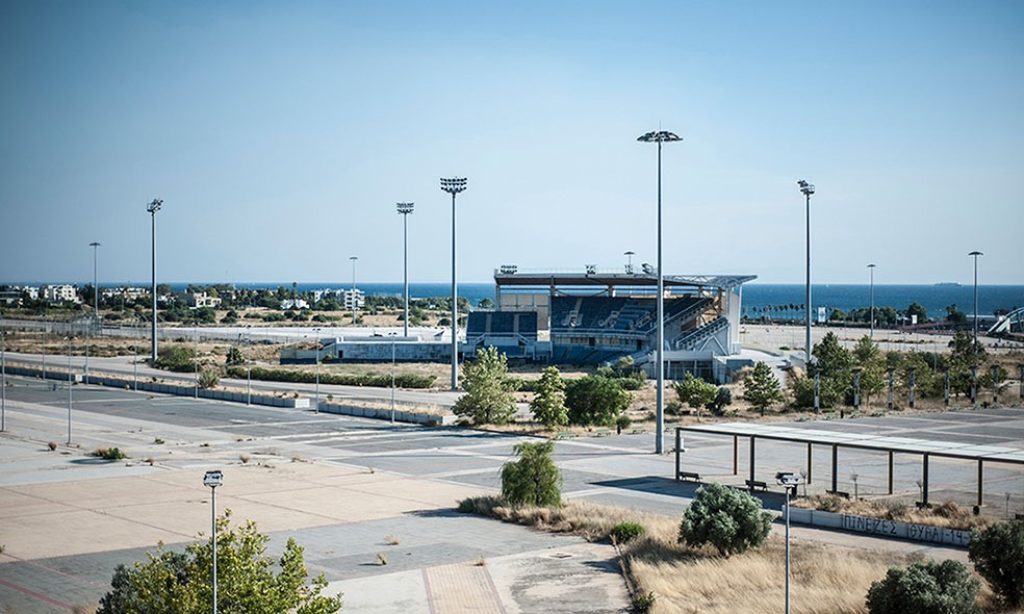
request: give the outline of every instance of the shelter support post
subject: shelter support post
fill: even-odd
[[[675,431],[675,445],[674,449],[675,453],[675,480],[680,480],[681,460],[681,430],[677,428]]]
[[[750,435],[749,467],[749,478],[752,483],[755,479],[755,437]]]
[[[894,493],[894,453],[891,449],[888,453],[888,494],[891,495]]]
[[[832,444],[832,459],[831,482],[831,491],[835,493],[838,489],[838,447],[836,444]]]
[[[977,506],[980,508],[983,504],[983,461],[979,458],[977,466]]]
[[[929,482],[929,454],[924,452],[923,457],[922,503],[923,506],[928,507]]]
[[[738,436],[734,434],[733,439],[733,475],[738,475]]]

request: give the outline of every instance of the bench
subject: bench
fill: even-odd
[[[745,485],[746,483],[748,489],[752,491],[756,489],[767,492],[768,487],[765,481],[751,480],[747,479],[749,480],[745,480]]]
[[[680,471],[678,474],[679,479],[683,480],[692,481],[699,481],[702,479],[698,473],[692,472]]]

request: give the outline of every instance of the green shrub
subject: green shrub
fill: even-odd
[[[182,344],[165,344],[159,348],[158,356],[154,365],[156,368],[178,372],[190,372],[195,370],[195,363],[196,355],[193,348]]]
[[[535,420],[549,428],[568,425],[568,416],[565,404],[565,382],[561,377],[558,368],[553,365],[545,368],[537,386],[536,395],[529,405]]]
[[[476,424],[504,424],[509,422],[517,410],[512,390],[507,381],[507,357],[492,347],[477,352],[475,360],[466,363],[463,369],[463,387],[466,393],[458,399],[452,409],[456,416],[469,418]]]
[[[631,397],[621,386],[617,380],[597,375],[593,375],[574,380],[568,383],[566,390],[566,402],[569,419],[572,424],[584,425],[612,426],[616,418],[628,407]]]
[[[646,593],[638,593],[634,595],[631,601],[632,609],[639,614],[647,614],[652,610],[655,604],[656,598],[654,592],[648,592]]]
[[[969,549],[969,558],[978,573],[987,580],[997,594],[1011,607],[1019,607],[1024,604],[1024,519],[1019,518],[1011,521],[993,524],[982,530],[974,530]]]
[[[322,373],[319,381],[324,384],[390,388],[392,379],[390,375],[373,373],[355,374],[344,374]],[[251,372],[252,379],[256,380],[298,383],[313,383],[317,380],[315,371],[308,371],[288,369],[271,369],[259,367],[252,367]],[[404,373],[395,375],[395,386],[402,388],[431,388],[436,378],[432,375],[425,375]],[[234,366],[227,368],[227,376],[238,379],[245,379],[248,371],[243,367]]]
[[[232,366],[244,364],[244,358],[239,348],[235,346],[231,346],[228,350],[226,355],[225,364],[229,366]]]
[[[204,369],[200,373],[198,383],[200,388],[207,389],[215,388],[219,383],[219,374],[217,370],[213,369]]]
[[[621,414],[615,419],[615,423],[616,427],[619,431],[629,428],[631,426],[632,422],[631,418],[625,414]]]
[[[981,611],[975,602],[981,584],[963,564],[956,561],[947,560],[940,563],[931,562],[916,563],[906,568],[890,568],[885,578],[872,584],[867,595],[867,606],[870,614],[969,614]]]
[[[612,527],[610,534],[618,543],[624,543],[641,536],[645,534],[645,528],[640,524],[633,522],[622,522]]]
[[[760,501],[749,494],[721,484],[708,484],[699,488],[693,501],[686,511],[680,526],[679,541],[696,547],[711,543],[723,556],[739,553],[762,544],[770,531],[771,515],[762,511]]]
[[[122,451],[117,447],[110,448],[99,448],[93,451],[90,455],[107,460],[122,460],[128,457],[126,453]]]
[[[502,484],[502,496],[510,505],[560,506],[561,475],[551,456],[554,449],[554,443],[550,441],[536,443],[526,442],[516,444],[513,450],[520,459],[505,464],[502,468],[501,476]]]

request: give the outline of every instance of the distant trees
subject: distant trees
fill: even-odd
[[[923,306],[916,302],[912,302],[908,307],[906,311],[907,318],[910,319],[914,316],[917,316],[917,323],[923,323],[928,322],[928,315],[927,311]]]
[[[953,304],[946,307],[947,317],[946,319],[950,322],[956,324],[965,324],[967,321],[967,317],[965,313],[958,309],[957,304]]]
[[[565,403],[568,409],[568,418],[571,423],[581,425],[613,426],[617,417],[628,408],[631,398],[629,394],[621,385],[618,380],[600,375],[589,375],[567,383]]]
[[[462,386],[465,391],[453,407],[453,411],[457,416],[470,418],[475,424],[504,424],[510,421],[516,410],[515,400],[513,394],[514,384],[507,379],[507,358],[493,347],[486,347],[476,353],[475,360],[467,362],[463,369],[463,379]]]

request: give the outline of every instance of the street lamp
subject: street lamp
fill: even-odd
[[[978,309],[978,257],[984,254],[979,251],[972,251],[968,255],[974,258],[974,293],[973,291],[974,307],[973,336],[974,348],[974,359],[972,369],[972,402],[976,407],[977,401],[977,379],[978,357],[978,318],[979,314]]]
[[[407,223],[408,215],[412,213],[414,208],[414,203],[410,202],[401,202],[396,204],[397,212],[403,216],[403,262],[404,260],[403,276],[404,314],[403,318],[404,330],[404,336],[408,338],[409,306],[408,262],[408,242]]]
[[[875,324],[874,291],[874,270],[876,266],[874,263],[867,265],[868,266],[870,273],[870,338],[873,339],[873,336]]]
[[[211,488],[211,533],[212,555],[212,610],[213,614],[217,614],[217,535],[216,512],[216,496],[215,489],[223,484],[223,475],[221,470],[212,470],[205,473],[203,482],[205,486]]]
[[[815,193],[815,186],[804,180],[798,180],[797,184],[801,192],[805,196],[806,210],[806,278],[805,301],[805,362],[809,363],[812,349],[811,344],[811,254],[810,239],[811,235],[810,220],[810,196]]]
[[[790,613],[790,513],[790,503],[791,497],[795,495],[797,487],[801,482],[801,477],[790,472],[777,472],[776,477],[776,483],[785,487],[786,495],[785,524],[785,614]]]
[[[73,336],[70,334],[64,338],[67,342],[68,374],[68,392],[67,415],[67,443],[69,446],[72,442],[72,390],[73,384],[72,380],[73,376],[72,365],[72,342]]]
[[[356,325],[356,312],[357,308],[356,295],[356,263],[359,257],[355,256],[350,256],[350,260],[352,264],[352,291],[351,295],[352,303],[352,322],[354,328]]]
[[[156,365],[158,350],[157,333],[157,296],[156,263],[155,224],[156,214],[161,208],[163,203],[162,199],[153,199],[147,206],[147,210],[151,215],[151,243],[152,303],[151,351],[151,365]]]
[[[440,184],[442,191],[451,194],[452,200],[452,276],[451,319],[452,350],[451,355],[451,390],[456,391],[458,387],[458,312],[457,303],[456,232],[457,228],[456,219],[456,195],[466,189],[468,180],[464,177],[440,178]]]
[[[664,317],[664,291],[662,245],[662,143],[682,141],[681,137],[671,132],[659,131],[646,133],[637,138],[638,142],[649,143],[653,142],[657,143],[657,258],[657,318],[656,353],[657,363],[656,368],[657,380],[656,403],[656,454],[663,454],[664,422]]]

